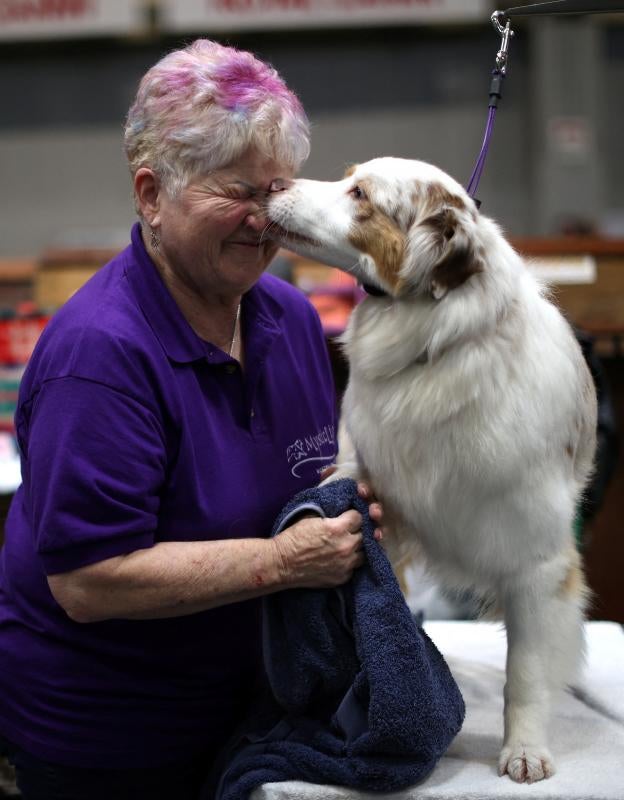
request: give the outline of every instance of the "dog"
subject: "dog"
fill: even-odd
[[[596,397],[593,381],[570,326],[492,220],[482,215],[461,185],[434,165],[384,156],[350,168],[340,181],[324,182],[301,179],[282,185],[268,197],[269,235],[293,251],[352,273],[370,294],[354,309],[342,341],[349,363],[349,379],[342,405],[338,469],[329,480],[345,477],[369,480],[384,508],[385,546],[394,565],[417,547],[444,586],[473,592],[501,611],[507,632],[507,660],[504,699],[504,738],[497,769],[517,782],[533,782],[553,775],[554,765],[547,738],[549,707],[556,692],[574,678],[582,660],[584,614],[588,596],[572,531],[574,517],[592,469],[596,433]]]

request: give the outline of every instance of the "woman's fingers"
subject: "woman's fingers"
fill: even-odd
[[[376,500],[372,487],[367,482],[359,482],[357,487],[359,496],[363,499],[369,502],[369,515],[377,527],[374,532],[374,536],[375,540],[380,541],[384,538],[385,532],[383,525],[384,512],[382,504]]]
[[[351,509],[332,519],[332,520],[336,533],[339,535],[345,532],[352,534],[355,534],[361,532],[362,522],[362,517],[358,512],[353,509]]]
[[[363,482],[359,482],[357,485],[357,490],[360,497],[365,500],[369,499],[372,495],[372,491],[370,487],[367,483]]]

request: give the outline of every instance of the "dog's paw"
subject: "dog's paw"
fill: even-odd
[[[508,774],[511,779],[519,783],[532,783],[552,776],[555,772],[555,768],[551,754],[545,746],[528,745],[520,743],[513,743],[502,748],[498,764],[498,771],[500,776]]]

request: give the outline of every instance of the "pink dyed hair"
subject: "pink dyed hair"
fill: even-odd
[[[309,123],[299,100],[272,67],[246,52],[205,39],[198,39],[187,47],[170,53],[154,65],[142,78],[135,100],[129,111],[125,128],[125,149],[132,176],[142,166],[149,166],[159,175],[169,193],[175,195],[193,178],[229,165],[252,146],[265,155],[296,171],[309,155]]]

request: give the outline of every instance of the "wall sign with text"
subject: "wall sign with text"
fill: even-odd
[[[300,27],[388,24],[411,24],[489,20],[490,4],[484,0],[380,0],[161,0],[161,24],[164,29],[171,31],[199,32],[274,29]]]
[[[117,35],[136,31],[145,26],[144,4],[139,0],[0,0],[0,41],[16,40]]]

